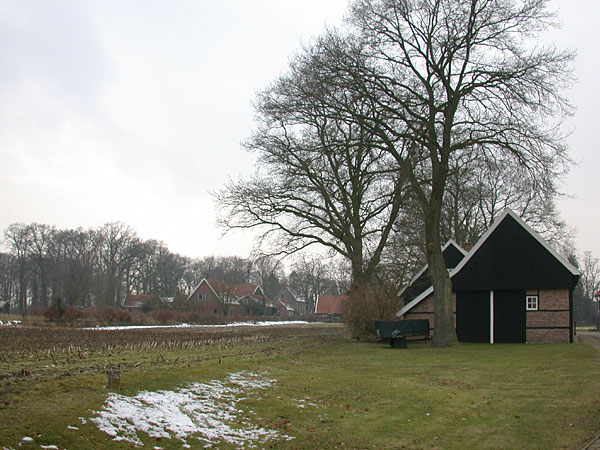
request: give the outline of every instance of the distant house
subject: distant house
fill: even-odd
[[[275,315],[278,309],[277,305],[268,297],[264,293],[261,287],[255,284],[240,284],[232,287],[232,294],[236,297],[239,304],[243,306],[247,315]]]
[[[155,309],[162,308],[169,308],[169,305],[164,302],[159,296],[153,295],[142,295],[128,294],[125,299],[122,306],[125,309],[130,312],[138,311]]]
[[[205,315],[212,316],[223,319],[229,311],[230,307],[238,305],[237,298],[231,292],[231,288],[223,282],[219,280],[209,280],[204,277],[201,281],[187,298],[184,304],[185,311],[195,311]]]
[[[293,316],[301,317],[305,317],[307,313],[307,304],[306,300],[299,295],[290,287],[284,284],[280,289],[276,296],[277,300],[285,305],[286,305],[286,310]]]
[[[320,295],[317,300],[315,311],[315,314],[318,319],[340,321],[343,317],[343,313],[344,305],[348,298],[346,295],[340,296]]]
[[[506,343],[556,343],[573,341],[573,291],[580,275],[579,271],[555,251],[515,213],[507,209],[493,224],[468,253],[451,241],[444,248],[444,255],[452,282],[455,325],[458,339],[462,342]],[[405,304],[396,315],[406,319],[424,318],[429,320],[434,331],[434,293],[425,267],[399,295],[404,298]]]

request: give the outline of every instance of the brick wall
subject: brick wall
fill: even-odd
[[[435,327],[434,316],[434,297],[432,293],[404,315],[404,319],[425,319],[429,320],[430,324],[430,328],[432,335]],[[453,293],[453,302],[454,322],[454,326],[456,326],[456,295],[457,294]]]
[[[570,332],[569,329],[527,329],[527,343],[569,343]]]
[[[538,311],[526,311],[526,321],[527,333],[526,337],[527,343],[570,343],[570,336],[569,292],[566,288],[561,290],[528,290],[526,295],[538,295]]]

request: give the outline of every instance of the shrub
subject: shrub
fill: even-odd
[[[45,313],[46,309],[39,307],[32,307],[22,312],[23,317],[28,316],[38,316],[40,317],[45,315]]]
[[[84,317],[85,313],[82,309],[76,307],[68,306],[65,311],[63,315],[63,318],[65,321],[72,322],[76,321]]]
[[[175,315],[172,310],[166,309],[159,309],[157,310],[153,310],[150,314],[155,320],[162,324],[166,324],[174,321],[175,317]]]
[[[53,305],[52,305],[44,311],[44,317],[51,321],[57,321],[60,319],[61,315],[57,306]]]
[[[117,310],[117,315],[118,321],[125,323],[127,323],[131,322],[132,318],[130,313],[126,310],[120,309]]]
[[[384,280],[375,280],[369,283],[364,283],[360,285],[353,285],[350,291],[348,300],[344,306],[344,321],[354,336],[362,336],[374,334],[373,320],[395,320],[395,314],[399,308],[399,300],[396,294],[398,290],[396,286],[391,283]]]
[[[107,307],[100,311],[100,318],[107,322],[112,323],[118,320],[120,311],[113,307]]]

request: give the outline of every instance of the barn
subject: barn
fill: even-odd
[[[444,255],[452,282],[455,324],[458,340],[462,342],[507,343],[564,343],[573,342],[573,326],[572,305],[573,291],[579,279],[580,272],[553,249],[513,211],[507,209],[468,252],[452,241],[444,246]],[[435,333],[434,310],[434,295],[426,265],[406,288],[399,293],[406,303],[395,315],[407,319],[429,319]]]

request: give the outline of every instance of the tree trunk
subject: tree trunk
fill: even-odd
[[[431,203],[425,219],[426,225],[426,246],[429,271],[434,291],[434,328],[433,347],[449,347],[455,345],[457,341],[456,333],[454,325],[454,319],[452,289],[451,281],[443,258],[441,242],[439,230],[441,208],[436,206],[436,202],[434,199]]]

